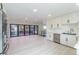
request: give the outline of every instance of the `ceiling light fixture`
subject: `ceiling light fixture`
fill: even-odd
[[[38,10],[37,9],[33,9],[33,12],[37,12]]]

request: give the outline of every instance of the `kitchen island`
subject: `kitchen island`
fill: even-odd
[[[73,47],[73,49],[78,40],[77,35],[76,33],[62,33],[60,39],[60,43],[70,47]]]

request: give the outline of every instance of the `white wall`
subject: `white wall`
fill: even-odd
[[[0,10],[0,53],[2,53],[2,15]]]
[[[53,33],[58,33],[69,32],[70,28],[73,28],[74,30],[74,32],[78,33],[79,31],[79,26],[78,28],[79,22],[79,12],[73,12],[75,13],[71,13],[63,15],[58,17],[52,18],[53,17],[49,18],[48,17],[47,26],[47,39],[54,41],[53,40]],[[70,20],[70,24],[69,22],[70,25],[66,25],[68,24],[67,21],[68,20]],[[57,24],[59,24],[59,27],[57,27]],[[51,26],[51,25],[53,25],[52,29]]]

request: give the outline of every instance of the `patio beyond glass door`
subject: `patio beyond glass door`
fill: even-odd
[[[25,36],[28,35],[29,35],[29,25],[25,25]]]
[[[35,33],[34,29],[34,25],[30,25],[30,30],[29,34],[32,35],[34,35],[34,31]]]
[[[19,25],[19,36],[24,36],[24,25]]]
[[[18,30],[17,32],[18,26],[16,25],[10,25],[10,36],[13,37],[17,36],[18,34]]]

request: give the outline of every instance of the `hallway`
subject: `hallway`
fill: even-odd
[[[47,40],[43,37],[36,35],[29,35],[31,36],[26,36],[18,37],[10,38],[9,43],[9,48],[6,54],[11,55],[75,55],[75,49],[67,47],[63,45],[52,42]]]

